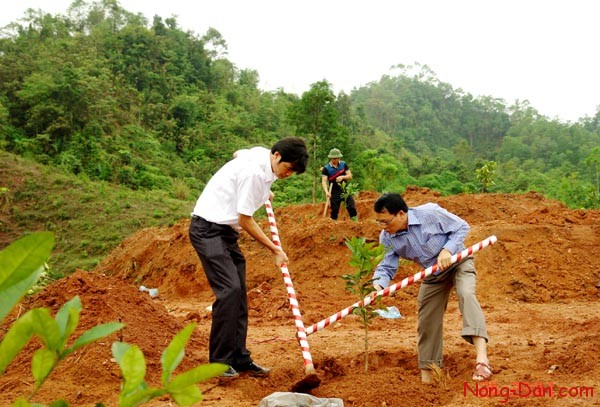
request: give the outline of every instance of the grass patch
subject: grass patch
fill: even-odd
[[[8,189],[5,199],[11,204],[1,219],[4,233],[0,239],[0,250],[27,232],[50,230],[55,233],[56,243],[49,263],[53,277],[72,274],[77,268],[91,270],[122,241],[137,230],[148,227],[170,226],[189,215],[196,199],[178,199],[171,197],[167,191],[136,191],[103,182],[95,182],[65,173],[58,169],[42,165],[0,150],[0,186]]]

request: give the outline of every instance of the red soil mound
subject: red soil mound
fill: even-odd
[[[555,388],[596,388],[600,378],[600,304],[600,264],[595,254],[600,246],[600,211],[570,210],[559,202],[548,200],[536,193],[441,196],[426,189],[409,188],[403,196],[411,206],[434,201],[471,223],[468,246],[495,234],[499,242],[475,255],[478,278],[478,295],[487,318],[490,335],[489,353],[494,372],[494,382],[500,390],[520,384],[523,395],[529,385],[554,383]],[[73,405],[116,404],[119,387],[119,370],[110,353],[110,343],[119,339],[140,346],[148,362],[147,381],[157,384],[160,377],[160,354],[173,336],[191,320],[199,322],[180,369],[207,362],[207,340],[210,329],[210,314],[205,310],[213,297],[187,234],[189,222],[186,218],[171,228],[141,230],[127,239],[92,272],[78,271],[27,300],[4,321],[10,324],[18,313],[35,306],[46,306],[55,311],[74,295],[79,295],[84,308],[77,334],[101,322],[122,321],[128,325],[118,334],[73,353],[60,366],[33,401],[46,402],[63,397]],[[399,291],[394,297],[383,299],[386,305],[397,305],[404,317],[398,320],[374,319],[369,331],[369,372],[364,372],[364,332],[360,323],[351,316],[309,337],[312,354],[322,384],[311,393],[319,397],[339,397],[349,406],[446,405],[497,405],[503,397],[470,391],[474,349],[460,338],[460,316],[453,296],[447,309],[444,368],[435,386],[421,385],[416,360],[416,284]],[[346,212],[337,223],[322,217],[323,204],[291,206],[274,210],[283,247],[290,259],[289,267],[305,324],[310,325],[358,301],[345,290],[341,275],[351,271],[345,239],[359,235],[376,242],[379,232],[371,209],[377,194],[363,193],[356,198],[360,222],[348,221]],[[272,263],[271,255],[244,233],[240,242],[247,259],[250,312],[249,347],[258,362],[273,368],[268,379],[244,377],[225,383],[215,380],[200,384],[206,398],[201,405],[228,406],[257,406],[262,398],[276,391],[288,391],[304,374],[302,354],[294,337],[295,329],[280,271]],[[32,380],[28,362],[37,344],[31,343],[0,379],[0,406],[28,393]],[[573,390],[566,398],[566,404],[600,403],[599,387],[594,394]],[[557,400],[531,393],[528,398],[514,398],[512,404],[547,405]],[[401,266],[396,281],[420,270],[412,263]],[[160,290],[155,299],[137,288],[141,285]],[[166,398],[151,404],[169,405]],[[261,222],[268,234],[266,216]]]

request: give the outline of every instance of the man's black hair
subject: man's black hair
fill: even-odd
[[[407,214],[408,210],[408,206],[400,194],[394,193],[386,193],[379,197],[376,201],[374,205],[374,209],[376,213],[382,213],[385,208],[390,215],[396,215],[401,211]]]
[[[281,162],[287,162],[292,164],[291,169],[297,174],[304,173],[308,164],[309,157],[305,140],[299,137],[286,137],[281,139],[272,146],[271,153],[279,152],[281,156]]]

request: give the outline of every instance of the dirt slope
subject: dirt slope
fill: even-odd
[[[523,195],[494,194],[442,197],[428,190],[409,188],[404,195],[410,206],[433,201],[466,219],[472,227],[467,240],[468,246],[495,234],[499,242],[475,255],[478,274],[478,295],[487,318],[490,335],[489,352],[498,394],[490,396],[490,390],[476,390],[471,378],[474,350],[460,338],[461,321],[454,295],[446,312],[443,374],[435,385],[420,384],[416,356],[416,294],[419,284],[405,288],[383,303],[397,306],[404,316],[399,320],[375,319],[369,331],[370,369],[364,373],[364,342],[361,324],[351,316],[308,337],[321,385],[311,393],[318,397],[338,397],[348,406],[455,405],[498,405],[508,390],[515,390],[510,405],[600,405],[600,262],[596,254],[600,246],[600,211],[571,210],[534,192]],[[118,338],[140,346],[148,362],[148,382],[156,384],[160,377],[160,354],[170,339],[191,320],[199,323],[189,345],[181,370],[206,362],[210,315],[206,310],[213,297],[187,235],[188,219],[170,228],[141,230],[126,240],[92,272],[78,271],[24,302],[5,322],[32,306],[47,306],[55,311],[67,300],[79,294],[84,308],[77,333],[100,323],[121,320],[128,325],[119,334],[77,352],[65,360],[34,401],[45,402],[62,397],[74,405],[92,405],[100,400],[115,406],[119,387],[119,369],[111,359],[110,344]],[[345,289],[340,275],[352,271],[348,265],[349,254],[344,239],[359,235],[375,241],[380,233],[371,210],[377,195],[363,192],[357,199],[360,222],[349,222],[346,214],[336,223],[322,217],[323,205],[292,206],[275,210],[281,242],[290,259],[289,268],[305,323],[308,327],[357,301]],[[271,256],[247,235],[242,235],[241,245],[247,257],[250,312],[249,347],[256,361],[272,368],[272,374],[267,380],[244,377],[228,382],[214,379],[201,385],[207,406],[257,406],[262,398],[278,391],[287,391],[304,376],[303,358],[294,337],[295,327],[280,271],[271,262]],[[23,352],[0,379],[0,406],[28,393],[32,381],[29,362],[31,353]],[[533,394],[534,385],[541,384],[558,392],[562,386],[572,392],[565,397]],[[420,271],[413,263],[401,266],[396,281]],[[138,290],[139,285],[160,289],[156,299]],[[170,405],[166,398],[152,405]],[[268,234],[266,220],[260,221]]]

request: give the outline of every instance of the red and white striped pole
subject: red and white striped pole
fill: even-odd
[[[315,371],[305,329],[296,295],[290,275],[286,264],[284,262],[280,268],[283,275],[284,281],[288,295],[289,302],[291,306],[293,315],[294,315],[297,332],[297,336],[301,347],[304,360],[305,372],[307,374],[313,374]],[[273,241],[276,246],[282,248],[278,233],[278,231],[274,214],[270,200],[267,200],[265,204],[266,209],[269,220],[270,229]]]
[[[351,313],[353,309],[368,305],[373,302],[374,298],[387,296],[393,293],[397,290],[413,284],[418,281],[432,274],[439,269],[436,264],[404,279],[400,282],[392,285],[382,290],[377,292],[375,296],[367,296],[362,301],[358,302],[315,324],[306,328],[306,334],[309,335],[315,332],[323,329],[333,323],[345,317]],[[451,263],[455,263],[472,254],[489,246],[497,241],[496,236],[492,235],[486,239],[456,254],[451,257]]]

